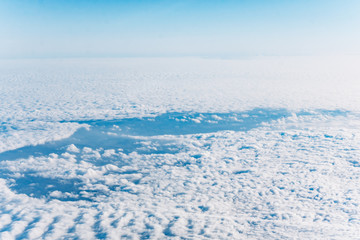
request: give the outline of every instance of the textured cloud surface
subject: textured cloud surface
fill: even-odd
[[[360,235],[359,148],[359,83],[360,71],[353,65],[359,57],[274,57],[236,60],[188,59],[34,60],[3,61],[0,68],[0,186],[0,239],[161,239],[180,238],[241,239],[317,238],[352,239]]]

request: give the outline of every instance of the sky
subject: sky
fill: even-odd
[[[0,0],[0,58],[97,57],[171,57],[182,56],[227,57],[270,55],[312,55],[335,54],[360,54],[360,0],[222,0],[167,0],[144,0],[122,1],[80,0],[76,1],[64,0]]]

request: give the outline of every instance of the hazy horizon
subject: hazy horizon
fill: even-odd
[[[351,54],[360,54],[360,34],[357,28],[360,22],[360,18],[357,13],[360,6],[359,2],[354,0],[308,1],[294,2],[273,0],[267,1],[144,1],[43,1],[5,0],[0,3],[0,58],[30,58],[117,57],[177,57],[189,56],[230,58],[248,56],[259,56]]]

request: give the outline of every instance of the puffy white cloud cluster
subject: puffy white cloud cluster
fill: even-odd
[[[358,189],[360,162],[359,134],[360,122],[357,113],[360,105],[358,96],[360,71],[354,64],[358,56],[337,58],[280,57],[236,60],[192,59],[50,60],[1,61],[0,75],[0,158],[7,151],[29,145],[38,145],[32,149],[34,154],[12,159],[1,158],[0,166],[0,239],[56,239],[67,238],[94,239],[98,238],[119,239],[153,239],[180,238],[243,239],[316,238],[353,239],[360,235],[360,193]],[[240,112],[254,107],[273,108],[287,108],[293,115],[266,122],[246,131],[227,131],[173,135],[127,137],[132,143],[133,150],[101,144],[101,139],[116,139],[120,130],[95,132],[100,139],[97,146],[88,146],[72,137],[67,145],[47,145],[43,143],[68,137],[85,124],[77,120],[104,120],[157,115],[166,112],[203,112],[195,117],[174,118],[177,122],[191,125],[218,124],[224,120],[223,112]],[[245,113],[231,117],[234,123],[240,123],[250,116]],[[330,110],[340,108],[349,112],[312,111],[319,108]],[[48,146],[60,147],[53,151]],[[167,151],[157,151],[164,146]]]

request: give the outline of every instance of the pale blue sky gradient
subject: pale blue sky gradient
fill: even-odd
[[[229,1],[209,0],[135,1],[111,1],[90,0],[86,1],[46,0],[0,0],[0,58],[43,57],[111,57],[134,56],[191,56],[230,57],[256,55],[311,55],[334,54],[360,54],[360,1],[356,0],[247,0]]]

